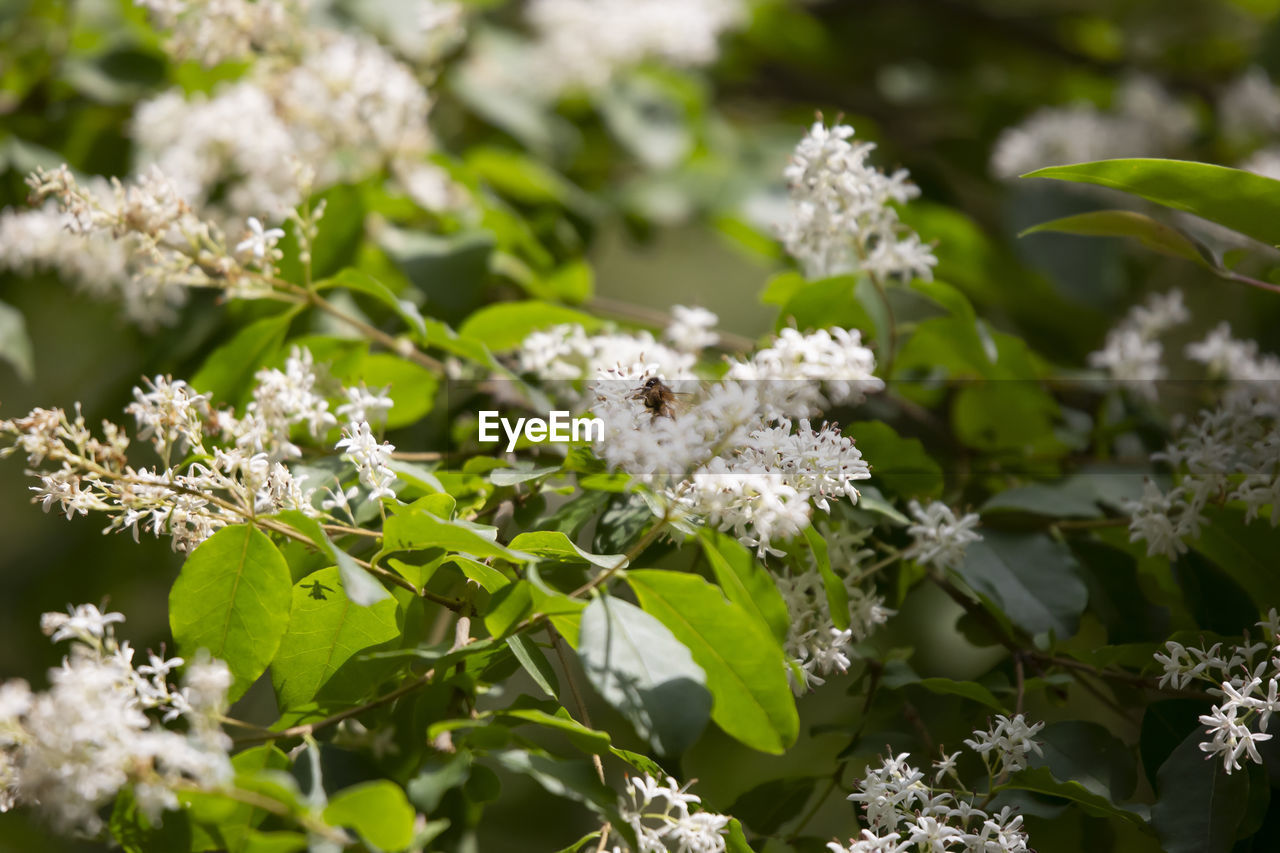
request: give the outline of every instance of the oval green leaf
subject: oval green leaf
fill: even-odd
[[[354,830],[369,844],[386,851],[400,851],[412,843],[415,811],[401,788],[390,781],[378,780],[357,785],[339,792],[330,800],[323,813],[325,820],[331,825],[348,827]]]
[[[763,625],[740,607],[726,599],[719,589],[696,575],[658,570],[633,570],[625,576],[644,609],[662,622],[681,643],[688,647],[698,665],[706,672],[706,682],[714,700],[711,717],[724,731],[750,747],[779,755],[796,740],[799,724],[794,699],[786,677],[785,660],[781,648]]]
[[[1148,158],[1131,158],[1098,161],[1039,169],[1023,176],[1055,179],[1103,186],[1129,193],[1170,208],[1194,214],[1270,245],[1280,244],[1280,182],[1251,172],[1201,162]]]
[[[180,655],[191,660],[201,648],[227,663],[234,680],[228,696],[234,701],[262,674],[275,655],[288,624],[293,585],[287,563],[270,539],[252,526],[236,525],[223,528],[199,546],[186,560],[169,594],[170,626]]]
[[[358,606],[338,590],[341,580],[339,568],[333,567],[312,573],[293,587],[289,625],[271,665],[273,682],[282,708],[293,708],[310,701],[335,672],[358,652],[399,637],[396,601],[389,597],[367,607]]]

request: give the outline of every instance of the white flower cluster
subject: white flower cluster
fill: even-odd
[[[525,13],[535,35],[526,58],[533,86],[552,95],[571,89],[598,90],[605,87],[617,72],[650,60],[691,68],[712,63],[719,55],[718,40],[721,34],[746,22],[747,10],[743,0],[532,0]]]
[[[387,165],[417,202],[433,208],[441,205],[439,185],[427,193],[418,191],[441,181],[442,172],[424,159],[434,146],[427,120],[433,101],[412,70],[370,37],[331,30],[309,31],[297,58],[258,63],[248,76],[207,96],[170,91],[140,105],[131,124],[140,166],[156,164],[174,177],[188,202],[230,219],[265,213],[278,220],[303,200],[310,188],[361,178]],[[216,192],[221,200],[215,205],[211,202]]]
[[[886,174],[870,165],[867,159],[875,144],[851,141],[855,129],[845,124],[828,128],[819,120],[798,145],[784,173],[790,189],[790,211],[780,234],[788,252],[800,262],[809,278],[820,278],[860,270],[877,277],[930,278],[937,261],[930,247],[922,243],[918,235],[900,221],[893,203],[903,204],[920,193],[908,180],[906,169]]]
[[[1166,493],[1149,480],[1140,500],[1129,503],[1131,541],[1145,540],[1150,555],[1162,554],[1172,557],[1186,550],[1184,539],[1198,537],[1207,504],[1238,501],[1245,506],[1247,521],[1255,518],[1269,508],[1269,520],[1274,527],[1280,519],[1280,357],[1258,354],[1256,343],[1231,339],[1229,326],[1223,325],[1212,331],[1204,341],[1187,345],[1186,356],[1207,366],[1211,374],[1231,381],[1220,406],[1185,424],[1168,446],[1151,458],[1169,464],[1178,475],[1176,485]]]
[[[81,183],[65,165],[51,172],[39,170],[28,178],[35,199],[51,199],[50,203],[29,212],[6,211],[0,218],[0,264],[27,273],[49,268],[92,295],[120,297],[128,317],[146,328],[172,321],[187,297],[186,288],[195,286],[224,287],[233,292],[248,292],[252,275],[250,267],[268,272],[277,257],[264,242],[262,253],[230,250],[219,226],[196,215],[167,174],[153,167],[127,184],[99,179]]]
[[[714,314],[686,308],[666,334],[680,349],[668,348],[646,332],[588,334],[579,326],[565,325],[528,335],[516,357],[518,370],[549,380],[577,380],[594,377],[587,390],[591,411],[605,422],[604,438],[596,450],[609,465],[650,483],[677,512],[734,533],[761,553],[781,553],[770,543],[791,538],[809,526],[813,505],[827,511],[829,498],[858,498],[853,482],[871,476],[857,448],[832,425],[815,429],[807,419],[833,404],[857,404],[884,385],[874,374],[875,360],[856,332],[836,328],[805,334],[786,328],[774,342],[745,359],[731,359],[724,379],[701,388],[688,379],[696,367],[700,346],[709,343]],[[670,380],[674,391],[686,396],[669,406],[647,406],[640,389],[650,380]]]
[[[664,337],[673,347],[682,352],[697,353],[718,343],[720,338],[719,334],[713,331],[719,321],[717,315],[705,308],[694,306],[673,305],[671,309],[672,320],[664,332]]]
[[[1187,321],[1190,315],[1184,305],[1181,291],[1175,289],[1163,294],[1153,294],[1144,305],[1135,306],[1118,325],[1109,331],[1103,349],[1089,354],[1090,366],[1105,370],[1124,386],[1149,399],[1155,399],[1157,391],[1156,381],[1167,377],[1167,370],[1163,362],[1163,347],[1158,337],[1170,329]]]
[[[977,514],[969,513],[957,518],[952,509],[943,503],[934,501],[923,507],[913,499],[908,508],[917,521],[907,528],[913,542],[909,550],[916,561],[944,571],[958,568],[962,564],[967,545],[983,538],[974,529],[981,520]]]
[[[1008,807],[993,815],[974,805],[971,794],[962,799],[950,790],[938,786],[946,775],[961,783],[955,766],[959,751],[933,763],[934,779],[931,785],[924,772],[908,764],[909,754],[888,755],[877,768],[870,768],[848,799],[862,804],[868,828],[846,846],[835,842],[827,844],[831,853],[914,853],[918,851],[960,851],[967,853],[1025,853],[1030,849],[1021,818]],[[1012,718],[999,717],[989,731],[974,731],[975,738],[964,742],[982,757],[993,782],[1003,779],[1005,774],[1025,766],[1026,754],[1041,751],[1033,738],[1044,723],[1028,725],[1020,714]]]
[[[594,386],[597,399],[592,411],[605,422],[605,435],[597,450],[607,463],[651,484],[683,517],[698,519],[721,530],[729,530],[759,553],[783,553],[772,543],[792,538],[810,525],[813,505],[827,511],[830,498],[858,498],[854,481],[870,478],[869,468],[852,441],[829,424],[815,430],[807,419],[766,418],[758,388],[733,381],[711,385],[701,400],[676,416],[657,415],[635,399],[635,389],[651,374],[645,369],[608,371]]]
[[[1255,763],[1263,763],[1256,745],[1273,737],[1267,731],[1272,713],[1280,711],[1280,617],[1273,607],[1264,620],[1256,623],[1262,636],[1258,642],[1250,643],[1247,635],[1243,644],[1224,650],[1222,643],[1215,643],[1209,648],[1191,647],[1172,641],[1166,643],[1166,654],[1157,653],[1154,658],[1165,669],[1159,685],[1184,689],[1197,680],[1208,684],[1208,692],[1219,699],[1209,714],[1198,717],[1210,739],[1200,744],[1200,749],[1210,756],[1220,756],[1228,774],[1242,766],[1241,759],[1246,756]]]
[[[525,338],[517,355],[517,370],[547,381],[570,381],[593,377],[600,371],[617,365],[650,364],[663,375],[674,378],[690,375],[697,359],[697,348],[687,346],[691,341],[686,329],[677,329],[668,336],[681,335],[676,349],[659,342],[648,331],[587,333],[582,326],[575,324],[561,324],[542,331],[533,332]],[[709,327],[701,326],[697,335],[705,340]]]
[[[884,606],[884,599],[863,583],[866,579],[858,574],[860,563],[875,552],[861,547],[871,530],[854,531],[832,524],[820,524],[828,549],[831,566],[844,583],[849,599],[849,629],[838,629],[834,623],[823,579],[816,566],[774,577],[789,613],[788,634],[783,648],[792,665],[788,669],[793,691],[798,695],[823,684],[828,676],[846,672],[850,664],[850,645],[865,639],[895,612]]]
[[[793,328],[783,328],[771,345],[758,350],[747,360],[733,360],[726,375],[728,379],[765,385],[762,402],[768,414],[814,415],[830,405],[856,405],[863,402],[867,394],[882,391],[885,383],[874,375],[875,355],[863,345],[859,331],[836,328],[802,333]]]
[[[115,639],[113,624],[125,620],[120,613],[103,613],[87,603],[63,613],[45,613],[40,624],[54,642],[73,641],[61,667],[50,671],[50,689],[37,694],[21,679],[0,683],[0,812],[21,804],[36,807],[63,831],[97,832],[102,826],[98,810],[131,784],[137,804],[154,823],[164,811],[179,807],[176,789],[217,788],[230,782],[233,772],[228,753],[231,743],[218,725],[232,678],[224,662],[213,660],[189,663],[181,690],[168,683],[170,673],[185,662],[180,658],[164,659],[151,653],[149,663],[134,668],[132,647]],[[185,734],[165,728],[163,724],[181,717],[186,723]]]
[[[1112,110],[1104,111],[1091,104],[1041,108],[1018,125],[1002,132],[995,145],[991,160],[991,171],[997,177],[1008,180],[1042,167],[1121,157],[1159,156],[1177,152],[1191,141],[1197,129],[1196,114],[1191,108],[1171,95],[1152,79],[1139,76],[1131,78],[1118,88]]]
[[[646,775],[630,778],[627,790],[628,797],[620,802],[620,811],[636,835],[639,846],[637,853],[720,853],[726,849],[725,833],[730,817],[701,810],[692,812],[690,805],[700,803],[699,796],[687,793],[688,785],[681,787],[674,778],[668,777],[664,783]],[[613,853],[624,853],[625,847],[613,846]]]
[[[31,488],[47,512],[55,505],[68,517],[101,511],[112,520],[105,531],[129,530],[137,540],[140,530],[170,536],[173,548],[187,553],[221,528],[253,516],[291,509],[322,515],[313,506],[313,489],[304,489],[282,460],[302,453],[290,438],[295,426],[303,426],[313,439],[320,440],[337,424],[326,397],[317,390],[318,380],[309,351],[295,349],[282,369],[260,369],[251,400],[242,419],[229,410],[212,408],[207,395],[196,393],[186,382],[157,376],[134,390],[134,401],[125,410],[136,419],[138,438],[149,441],[164,464],[157,468],[131,466],[128,458],[129,438],[121,427],[104,421],[102,439],[93,437],[77,408],[74,418],[61,409],[36,409],[24,418],[0,421],[0,434],[13,442],[0,455],[21,451],[40,484]],[[354,418],[346,428],[354,435],[366,435],[370,428],[365,418],[379,419],[390,405],[390,398],[361,389],[347,389],[348,401],[338,412]],[[351,451],[362,481],[380,496],[389,493],[390,469],[370,463],[387,455],[392,446],[374,444],[372,451],[361,446]]]
[[[308,0],[134,0],[135,5],[145,8],[154,24],[159,28],[171,31],[166,49],[177,58],[192,58],[209,67],[228,61],[250,60],[256,52],[282,53],[292,47],[298,39],[299,20],[310,4]]]

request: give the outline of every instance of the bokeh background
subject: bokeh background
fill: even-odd
[[[768,279],[787,266],[767,227],[782,195],[786,157],[814,116],[840,117],[877,144],[879,165],[908,168],[923,194],[906,216],[927,240],[937,240],[938,276],[964,290],[996,324],[1026,336],[1064,372],[1079,368],[1123,310],[1147,290],[1182,286],[1201,333],[1222,318],[1269,350],[1280,346],[1280,302],[1175,260],[1156,257],[1115,241],[1017,233],[1031,224],[1114,202],[1095,194],[1012,177],[1028,167],[1110,156],[1169,156],[1266,169],[1269,146],[1280,146],[1280,98],[1268,113],[1265,93],[1280,76],[1280,0],[848,0],[848,2],[758,2],[747,26],[723,37],[721,58],[707,70],[667,74],[666,86],[605,104],[570,99],[539,119],[554,131],[548,157],[592,202],[581,220],[598,296],[663,310],[675,302],[703,304],[719,314],[725,328],[752,338],[770,330],[776,310],[758,299]],[[0,0],[0,208],[25,203],[24,175],[36,165],[65,161],[85,173],[116,175],[131,171],[134,149],[127,128],[135,101],[170,85],[190,69],[174,66],[131,0]],[[143,374],[189,375],[234,324],[225,306],[205,294],[189,302],[177,326],[144,333],[124,320],[115,306],[71,289],[50,274],[29,275],[0,270],[0,299],[24,317],[29,354],[18,330],[0,331],[8,362],[0,363],[0,413],[12,418],[35,406],[82,406],[88,420],[118,419]],[[52,516],[31,505],[21,459],[0,460],[0,675],[40,682],[59,657],[31,616],[81,601],[104,602],[130,616],[123,634],[141,649],[166,641],[166,596],[180,562],[166,541],[100,535],[101,520]],[[521,149],[530,143],[516,107],[466,84],[467,46],[434,83],[433,127],[447,153],[480,144]],[[728,807],[752,780],[794,772],[842,743],[839,735],[807,738],[784,759],[754,757],[708,736],[681,767],[707,802]],[[983,669],[984,654],[959,638],[951,605],[926,584],[904,602],[888,641],[916,647],[918,672],[964,678]],[[482,850],[550,850],[577,837],[585,816],[510,781],[488,824]],[[13,814],[0,816],[0,851],[95,849],[56,839]],[[839,686],[801,700],[802,731],[823,722],[849,724]],[[518,32],[524,27],[520,3],[474,3],[476,30]],[[831,801],[811,826],[820,834],[846,830],[852,805]],[[1084,849],[1079,839],[1036,837],[1040,851]],[[322,6],[326,14],[359,18],[359,0]],[[686,152],[669,166],[645,163],[665,145]],[[497,284],[471,297],[480,301],[511,295]],[[380,0],[375,5],[394,20],[397,0]]]

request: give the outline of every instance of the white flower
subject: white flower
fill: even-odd
[[[687,793],[687,785],[680,788],[674,778],[668,777],[664,783],[647,775],[630,778],[627,790],[628,798],[620,803],[620,811],[635,833],[640,844],[640,853],[660,853],[671,850],[681,853],[719,853],[726,849],[725,834],[730,817],[704,811],[691,811],[690,806],[701,802],[697,796]]]
[[[392,488],[397,474],[387,466],[395,447],[388,442],[378,442],[368,422],[362,421],[344,428],[342,439],[337,442],[336,449],[346,451],[342,456],[356,466],[361,482],[370,490],[369,500],[377,500],[382,497],[394,497],[395,492]]]
[[[238,255],[246,252],[252,255],[254,259],[260,262],[266,258],[269,252],[284,235],[284,231],[279,228],[265,229],[258,218],[251,216],[247,219],[249,235],[235,246],[234,252]]]
[[[696,66],[710,64],[718,54],[718,35],[744,22],[748,14],[743,0],[532,0],[526,14],[536,38],[526,58],[528,79],[522,86],[555,94],[574,87],[597,91],[609,83],[616,72],[651,58],[679,66]]]
[[[207,710],[191,709],[184,694],[173,690],[163,679],[177,663],[152,656],[151,666],[133,670],[131,648],[116,641],[111,624],[124,620],[120,614],[101,614],[92,604],[69,608],[72,615],[46,614],[44,628],[74,642],[61,667],[50,671],[50,690],[33,694],[23,682],[8,682],[0,690],[0,811],[19,803],[37,807],[63,831],[94,833],[102,827],[98,811],[126,785],[132,784],[136,801],[152,821],[158,821],[162,810],[179,807],[174,788],[217,788],[229,782],[233,773],[227,753],[231,743],[218,727],[215,715],[225,704],[226,682]],[[186,733],[168,730],[145,712],[152,708],[167,709],[166,720],[182,714],[188,722]]]
[[[46,612],[41,616],[41,630],[55,643],[68,639],[73,639],[95,647],[110,631],[109,625],[125,621],[125,617],[121,613],[115,612],[102,613],[95,605],[88,603],[68,608],[68,613]]]
[[[967,545],[983,538],[973,530],[980,523],[980,517],[973,513],[966,514],[957,519],[953,511],[943,503],[934,501],[923,507],[913,499],[909,504],[910,511],[918,521],[907,528],[913,539],[912,547],[916,561],[944,570],[957,568],[962,564]]]
[[[1089,354],[1090,366],[1107,370],[1112,377],[1149,399],[1156,399],[1156,381],[1168,375],[1163,362],[1163,348],[1157,337],[1170,329],[1187,321],[1189,316],[1180,291],[1175,289],[1164,294],[1153,294],[1145,304],[1134,306],[1122,321],[1108,333],[1103,349]]]
[[[675,305],[671,308],[672,320],[663,335],[678,351],[694,353],[715,345],[719,339],[719,335],[711,330],[718,324],[718,317],[712,312],[704,308]]]
[[[1033,738],[1044,726],[1043,721],[1028,725],[1023,715],[1019,714],[1011,718],[996,714],[994,724],[987,731],[975,730],[973,739],[967,739],[963,742],[987,761],[987,754],[994,756],[994,763],[988,764],[996,775],[1001,776],[1027,767],[1026,757],[1031,753],[1042,755],[1041,747]]]
[[[918,195],[918,190],[908,182],[905,169],[886,175],[866,162],[874,144],[850,142],[855,131],[847,124],[828,128],[819,120],[797,146],[785,173],[790,192],[791,213],[780,234],[789,253],[801,262],[809,278],[820,278],[864,268],[876,276],[930,279],[936,258],[911,230],[900,222],[893,203],[901,204]]]

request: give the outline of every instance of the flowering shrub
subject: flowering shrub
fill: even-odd
[[[1112,10],[1046,29],[975,3],[926,4],[1008,44],[999,56],[928,26],[930,62],[889,59],[873,74],[851,65],[922,34],[850,52],[848,31],[902,26],[897,4],[808,4],[769,0],[533,0],[518,4],[413,0],[112,0],[31,5],[0,26],[3,198],[0,226],[1,487],[40,507],[5,505],[14,566],[0,695],[0,832],[20,849],[162,851],[828,851],[832,853],[1269,850],[1280,824],[1272,714],[1280,710],[1280,356],[1273,354],[1280,224],[1280,93],[1260,65],[1223,52],[1204,81],[1139,61],[1164,44],[1180,65],[1193,50],[1153,19],[1111,23]],[[1224,2],[1204,44],[1244,44],[1266,5]],[[1088,70],[1025,75],[1012,57],[1029,45]],[[87,381],[59,381],[78,337],[97,364]],[[833,92],[825,82],[871,76],[873,99]],[[38,626],[53,641],[55,666],[32,640]]]

